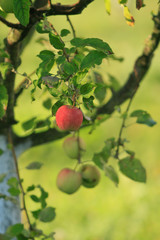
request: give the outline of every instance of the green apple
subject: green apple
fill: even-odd
[[[59,189],[60,190],[65,193],[70,194],[71,194],[77,191],[81,185],[82,181],[82,177],[80,173],[68,168],[63,168],[65,169],[62,169],[59,173],[57,177],[57,186]]]
[[[3,10],[7,13],[13,13],[13,0],[0,0],[0,5]]]
[[[79,172],[81,173],[82,177],[82,185],[87,188],[92,188],[94,187],[99,183],[100,179],[100,173],[97,167],[93,165],[89,164],[85,164],[80,167]]]
[[[80,155],[80,157],[85,153],[86,147],[85,143],[82,138],[74,136],[70,137],[69,137],[65,139],[63,144],[63,148],[67,156],[73,159],[78,159],[79,157]]]

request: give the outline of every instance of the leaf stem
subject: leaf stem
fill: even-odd
[[[68,15],[66,15],[67,19],[67,20],[69,23],[72,30],[73,36],[75,39],[76,37],[76,33],[73,25]]]
[[[25,75],[18,72],[14,69],[11,71],[14,72],[14,73],[24,77],[24,78],[15,89],[14,91],[16,95],[21,89],[22,88],[23,88],[32,84],[30,77],[35,74],[36,71],[35,70],[28,75],[24,76]]]
[[[119,148],[121,144],[121,139],[123,131],[123,130],[125,127],[125,125],[127,117],[125,116],[123,119],[122,124],[120,129],[118,138],[117,143],[117,147],[116,151],[115,158],[119,159]],[[129,101],[129,102],[126,109],[125,114],[127,114],[130,108],[133,98],[134,94],[133,94]]]

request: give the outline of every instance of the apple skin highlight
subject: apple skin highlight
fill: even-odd
[[[83,121],[83,116],[82,112],[79,108],[70,106],[71,105],[63,105],[57,110],[56,115],[56,122],[58,126],[61,130],[68,131],[75,131],[79,129]]]

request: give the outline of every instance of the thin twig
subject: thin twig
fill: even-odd
[[[73,25],[68,15],[66,15],[67,19],[67,20],[69,23],[71,27],[74,39],[75,37],[76,39],[76,33]]]
[[[25,77],[24,76],[24,75],[18,72],[13,69],[12,71],[15,73],[20,75],[24,77],[23,79],[15,89],[14,91],[16,95],[21,89],[21,87],[22,89],[24,85],[28,80],[28,84],[32,83],[31,82],[31,81],[30,77],[35,74],[36,70],[35,70],[32,72],[27,76],[25,76]]]
[[[20,24],[15,24],[8,21],[1,16],[0,17],[0,21],[4,23],[6,26],[17,29],[22,30],[24,30],[26,28]]]
[[[62,39],[58,33],[53,25],[49,22],[48,22],[52,30],[54,31],[55,35],[57,35],[62,43],[65,45],[64,41]],[[64,55],[69,63],[69,57],[64,48],[63,47],[63,51],[62,49]]]
[[[21,190],[22,200],[22,206],[23,206],[22,208],[25,212],[27,220],[29,227],[29,229],[32,229],[32,227],[29,217],[26,205],[25,198],[25,191],[24,191],[20,176],[18,165],[18,163],[14,147],[12,139],[11,127],[10,129],[9,127],[8,132],[8,139],[10,146],[11,144],[11,149],[13,157],[15,164],[16,171],[18,179],[19,185]]]
[[[117,142],[117,147],[116,151],[115,158],[119,159],[119,148],[121,144],[121,138],[123,131],[123,130],[125,127],[125,125],[127,117],[125,116],[123,119],[119,134]],[[130,108],[134,95],[135,94],[133,94],[129,101],[129,102],[126,109],[125,114],[127,114]]]

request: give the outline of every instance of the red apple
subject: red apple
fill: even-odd
[[[81,125],[83,120],[83,116],[82,112],[79,108],[70,106],[71,105],[63,105],[57,110],[56,115],[56,122],[58,126],[61,130],[75,131],[79,129]]]
[[[89,164],[84,164],[86,165],[82,165],[79,171],[81,173],[82,177],[82,185],[87,188],[92,188],[94,187],[99,183],[100,179],[100,173],[97,167],[93,165]]]
[[[71,194],[77,191],[81,185],[82,181],[82,177],[80,173],[68,168],[63,168],[65,169],[62,169],[59,173],[57,177],[57,187],[63,192],[68,193],[66,194]]]
[[[74,136],[70,137],[69,137],[64,140],[63,145],[64,150],[67,156],[73,159],[78,159],[79,155],[81,157],[84,153],[86,149],[86,147],[85,143],[82,138]]]

